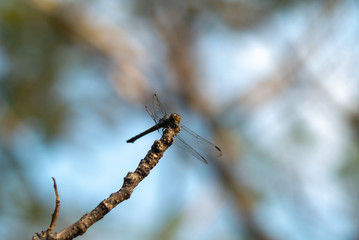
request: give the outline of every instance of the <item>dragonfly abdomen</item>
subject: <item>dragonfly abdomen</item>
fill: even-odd
[[[133,143],[138,139],[146,135],[163,127],[162,125],[164,124],[157,124],[147,130],[141,133],[126,141],[128,143]]]

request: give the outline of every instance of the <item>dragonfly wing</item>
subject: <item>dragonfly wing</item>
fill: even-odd
[[[154,114],[156,117],[156,118],[160,119],[166,115],[166,111],[162,104],[161,104],[157,95],[158,94],[154,94],[152,100]]]
[[[194,149],[185,142],[181,137],[177,135],[176,138],[179,141],[175,141],[175,144],[180,147],[186,151],[190,153],[195,157],[201,161],[206,164],[208,164],[208,163],[205,158]]]
[[[181,125],[181,130],[180,135],[186,136],[187,138],[191,138],[191,143],[193,139],[195,143],[194,144],[198,146],[198,147],[202,149],[208,154],[212,156],[222,157],[222,152],[220,148],[211,142],[205,139],[197,134],[187,127],[183,125]]]
[[[157,119],[153,112],[146,106],[145,107],[145,108],[147,112],[157,125],[158,121],[159,123],[159,119]]]

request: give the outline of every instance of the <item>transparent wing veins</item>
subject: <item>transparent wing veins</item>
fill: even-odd
[[[196,158],[204,163],[208,164],[207,160],[198,152],[185,141],[182,137],[188,137],[192,140],[193,139],[203,147],[209,150],[213,154],[209,154],[210,157],[215,155],[219,157],[223,154],[219,147],[207,140],[197,134],[191,130],[187,127],[181,124],[182,131],[175,138],[179,140],[174,142],[176,145],[190,153]],[[152,98],[152,111],[146,106],[145,108],[147,112],[157,125],[163,117],[167,114],[165,109],[159,100],[158,96],[155,93]]]
[[[162,117],[166,115],[166,111],[162,104],[160,102],[156,94],[154,94],[152,100],[152,102],[154,114],[157,119],[161,119]]]
[[[181,131],[185,131],[194,137],[199,142],[209,145],[211,149],[211,151],[214,151],[216,156],[218,157],[222,156],[222,152],[220,148],[211,142],[207,140],[200,136],[184,125],[181,125]]]
[[[185,142],[181,137],[177,135],[176,138],[176,139],[180,141],[175,141],[175,144],[182,148],[193,155],[195,157],[206,164],[208,164],[207,160],[200,154],[194,149]]]
[[[159,120],[147,106],[145,106],[145,108],[147,112],[154,121],[157,125],[159,121]]]

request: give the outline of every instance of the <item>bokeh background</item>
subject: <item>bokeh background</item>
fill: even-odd
[[[359,110],[358,106],[359,92],[358,68],[359,64],[359,1],[332,0],[324,1],[268,0],[264,1],[228,0],[189,1],[61,0],[0,0],[0,239],[30,239],[33,233],[48,228],[55,203],[52,176],[57,180],[61,201],[60,215],[55,230],[59,231],[73,223],[120,187],[127,172],[133,171],[159,135],[154,133],[139,140],[134,144],[127,144],[126,140],[151,126],[153,122],[144,109],[151,101],[152,94],[157,93],[167,109],[180,113],[185,124],[221,147],[224,154],[222,158],[210,158],[208,166],[174,147],[170,148],[149,176],[138,186],[129,200],[122,203],[78,239],[194,239],[288,239],[293,240],[316,239],[334,240],[359,239],[359,174]]]

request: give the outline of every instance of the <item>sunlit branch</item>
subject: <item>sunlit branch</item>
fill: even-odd
[[[104,200],[94,209],[90,212],[85,214],[75,223],[59,232],[52,232],[52,228],[56,224],[52,222],[48,230],[33,236],[32,240],[69,240],[85,233],[93,224],[101,219],[116,206],[123,201],[129,199],[134,189],[144,178],[148,176],[150,172],[157,164],[162,157],[164,153],[172,144],[174,140],[174,136],[179,133],[181,127],[177,124],[167,127],[160,140],[156,140],[147,154],[144,159],[141,160],[135,172],[129,172],[124,179],[124,182],[120,190],[111,194],[108,198]],[[56,219],[56,215],[52,217]]]

